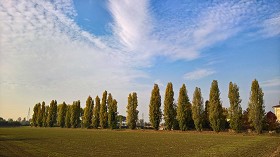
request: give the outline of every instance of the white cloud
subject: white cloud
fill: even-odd
[[[261,87],[276,87],[280,86],[280,78],[274,78],[276,79],[267,80],[260,83],[261,85]]]
[[[280,12],[278,12],[278,13],[271,17],[271,18],[264,20],[261,27],[262,27],[262,30],[259,31],[266,37],[271,37],[275,36],[280,35]]]
[[[201,79],[205,77],[209,76],[216,73],[216,71],[209,69],[197,69],[197,70],[190,72],[189,72],[184,75],[184,79],[189,80],[196,80]]]

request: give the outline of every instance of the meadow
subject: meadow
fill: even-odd
[[[16,128],[0,128],[0,156],[26,156],[30,157],[35,156],[200,156],[259,156],[280,156],[280,136],[243,134],[236,134],[225,132],[218,133],[210,132],[202,132],[188,131],[184,132],[178,131],[163,131],[141,130],[106,130],[84,129],[43,128],[21,127]]]

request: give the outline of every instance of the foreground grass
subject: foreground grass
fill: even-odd
[[[237,135],[226,133],[215,133],[183,132],[151,131],[126,131],[83,129],[40,128],[21,127],[19,128],[0,128],[0,156],[85,156],[255,156],[269,156],[273,154],[277,156],[278,152],[274,153],[280,145],[280,137],[264,135],[259,136],[241,135]]]

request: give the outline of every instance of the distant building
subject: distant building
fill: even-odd
[[[275,115],[276,115],[277,119],[277,121],[279,121],[280,123],[280,103],[279,101],[279,105],[273,106]]]

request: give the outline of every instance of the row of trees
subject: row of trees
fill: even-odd
[[[95,99],[95,104],[91,96],[87,97],[86,106],[83,110],[80,105],[80,101],[74,101],[72,105],[68,105],[64,102],[58,106],[56,100],[52,100],[49,106],[45,106],[45,102],[39,103],[35,105],[33,111],[34,111],[32,119],[32,126],[39,127],[48,127],[59,126],[63,128],[65,127],[68,128],[72,127],[73,128],[81,127],[88,128],[99,128],[97,127],[106,128],[111,128],[113,129],[117,127],[117,102],[112,96],[110,92],[107,99],[107,91],[104,91],[101,103],[100,105],[100,99],[97,95]]]
[[[182,131],[194,128],[199,131],[208,127],[217,132],[225,129],[228,121],[230,125],[230,128],[237,132],[241,131],[246,121],[256,132],[261,133],[265,115],[264,108],[263,93],[256,79],[252,82],[249,104],[246,114],[247,118],[244,119],[244,114],[242,114],[241,101],[239,93],[239,87],[234,83],[230,82],[228,94],[230,105],[229,109],[223,108],[220,98],[220,91],[218,85],[218,81],[214,80],[211,85],[209,99],[205,103],[205,108],[203,105],[203,99],[200,88],[196,87],[193,96],[192,103],[188,96],[186,85],[183,84],[179,92],[178,102],[175,104],[173,86],[171,82],[168,83],[165,91],[164,104],[164,109],[162,113],[161,108],[161,98],[159,86],[156,83],[151,93],[149,108],[149,119],[152,126],[155,130],[158,130],[163,116],[165,124],[164,125],[167,130],[178,129],[182,130]],[[41,106],[40,102],[34,106],[34,112],[32,120],[34,126],[47,126],[51,127],[56,124],[61,127],[66,127],[105,128],[117,129],[117,102],[109,92],[108,96],[106,91],[102,95],[101,105],[98,95],[95,99],[95,106],[94,104],[94,100],[89,96],[86,102],[86,106],[84,110],[80,108],[80,101],[74,101],[72,105],[67,105],[64,103],[57,106],[57,102],[52,100],[50,106],[45,106],[44,101]],[[135,129],[139,111],[137,109],[138,104],[137,93],[134,92],[128,95],[127,114],[126,120],[128,128]],[[80,119],[82,116],[82,122]]]
[[[228,110],[222,107],[222,104],[220,98],[220,92],[217,80],[214,80],[211,85],[209,97],[209,101],[205,101],[205,111],[203,105],[203,100],[200,88],[196,87],[193,96],[192,102],[190,102],[185,84],[182,85],[179,92],[178,103],[174,103],[174,93],[172,83],[168,83],[165,91],[164,108],[163,115],[160,108],[161,106],[161,98],[159,88],[157,84],[154,85],[154,89],[152,90],[149,108],[150,108],[149,113],[150,121],[152,125],[155,129],[159,129],[159,124],[160,124],[162,115],[164,116],[165,126],[167,130],[175,129],[179,129],[183,131],[190,129],[195,126],[196,130],[201,131],[204,125],[206,129],[209,124],[211,129],[217,132],[225,129],[226,125],[229,121],[231,129],[237,132],[240,132],[244,123],[244,118],[242,114],[241,101],[239,93],[239,87],[234,83],[230,82],[228,95],[230,106]],[[249,103],[248,110],[248,121],[251,127],[256,130],[259,134],[262,130],[265,115],[264,108],[263,93],[261,88],[260,88],[257,80],[253,80],[252,84]]]

